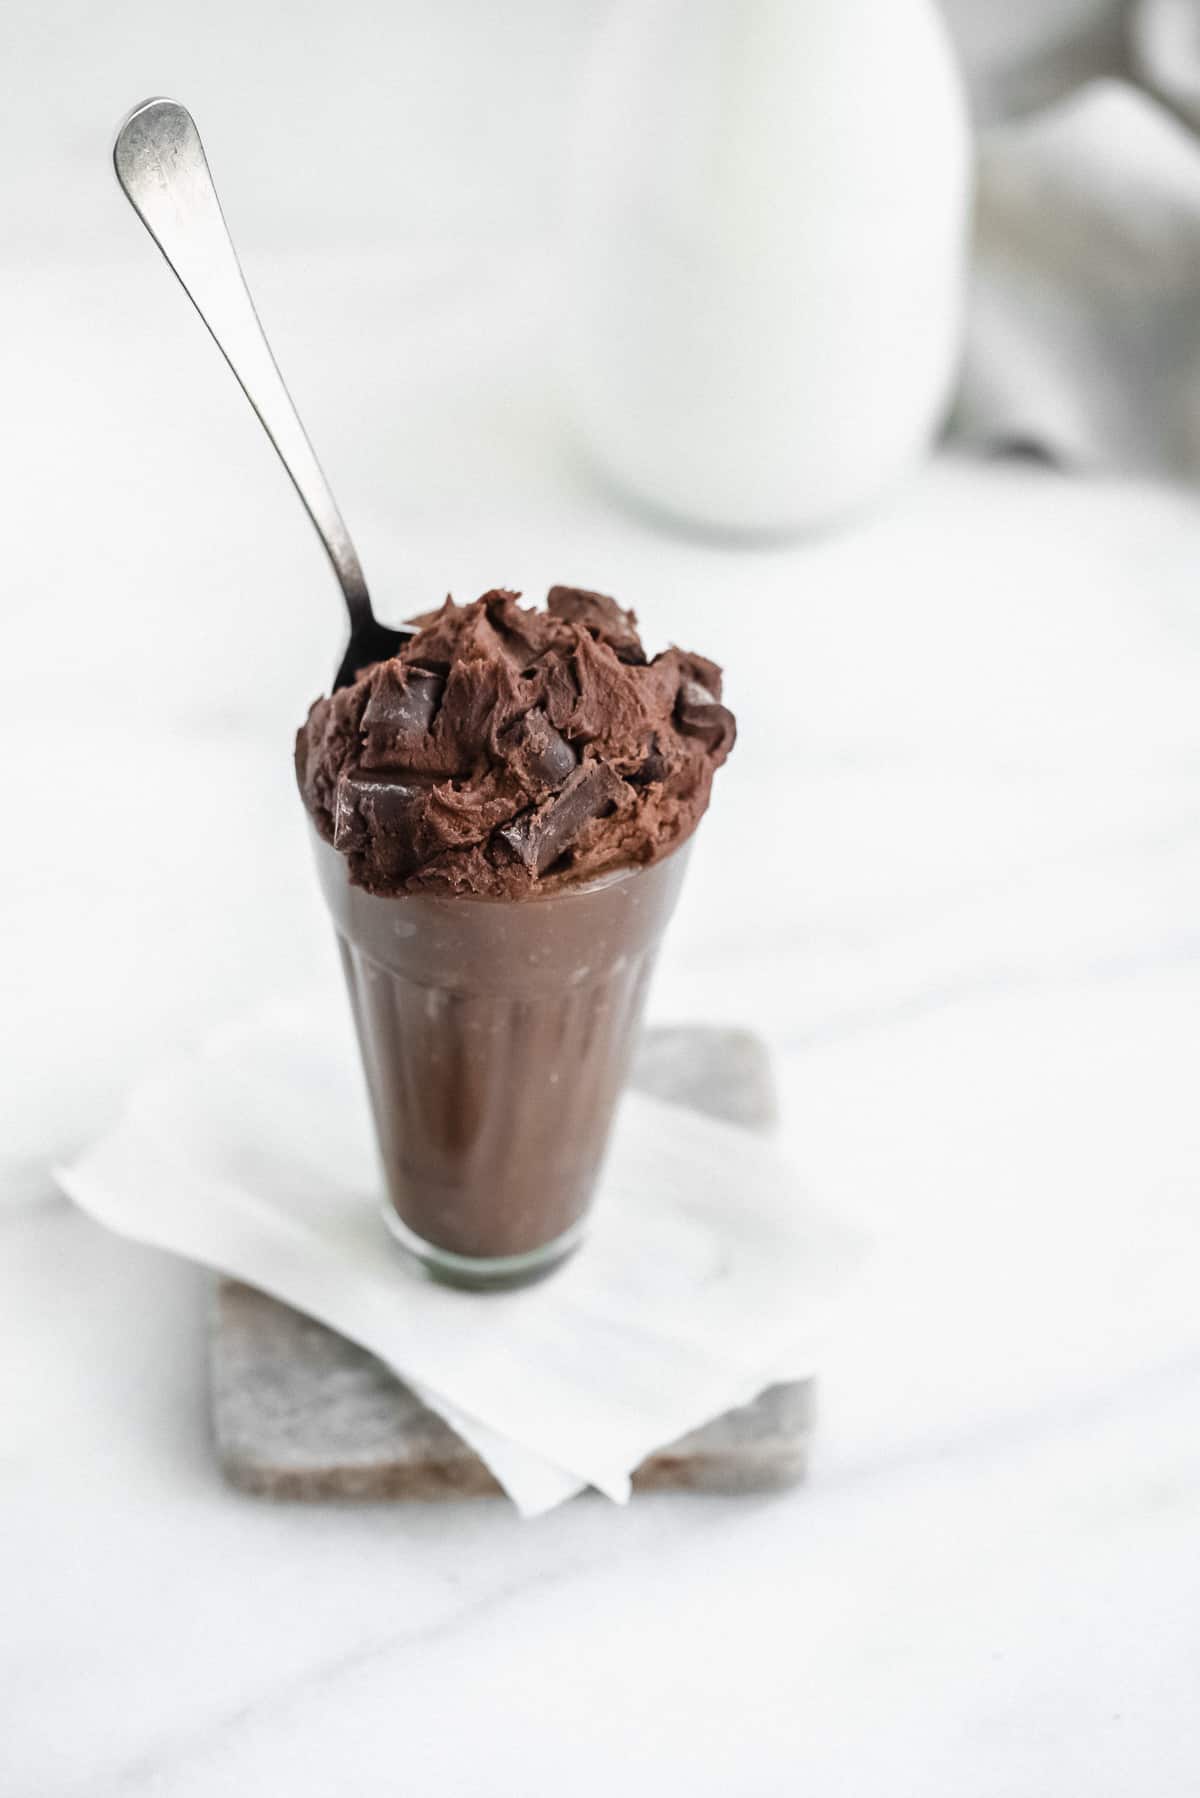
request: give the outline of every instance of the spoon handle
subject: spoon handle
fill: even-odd
[[[167,98],[154,98],[135,108],[119,128],[112,153],[118,182],[198,311],[271,439],[323,543],[341,586],[354,626],[371,618],[371,607],[361,565],[340,512],[270,350],[229,235],[196,125],[185,107]]]

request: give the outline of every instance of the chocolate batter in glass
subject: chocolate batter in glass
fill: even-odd
[[[432,1273],[455,1284],[499,1287],[540,1276],[576,1247],[605,1148],[659,941],[675,903],[691,834],[708,803],[713,774],[734,744],[734,718],[720,702],[720,669],[675,647],[647,660],[632,616],[605,596],[558,586],[541,612],[500,591],[422,618],[400,653],[313,707],[296,740],[298,785],[318,835],[318,867],[341,947],[387,1180],[389,1224]]]

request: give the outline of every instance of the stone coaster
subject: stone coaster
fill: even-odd
[[[279,1499],[432,1499],[496,1494],[501,1490],[478,1456],[375,1357],[313,1320],[241,1282],[221,1280],[216,1287],[209,1338],[212,1411],[218,1458],[227,1479],[244,1490]],[[815,1382],[807,1380],[771,1386],[752,1404],[727,1414],[652,1455],[634,1474],[634,1489],[686,1488],[714,1492],[751,1492],[794,1484],[804,1477],[814,1418]],[[698,1026],[647,1031],[640,1046],[630,1083],[645,1092],[760,1131],[769,1129],[777,1118],[774,1087],[766,1045],[750,1032]]]

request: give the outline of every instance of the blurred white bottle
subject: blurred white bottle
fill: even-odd
[[[969,139],[961,83],[935,0],[618,0],[589,69],[579,109],[565,223],[568,252],[567,374],[578,423],[611,477],[662,511],[722,532],[775,533],[817,524],[870,500],[923,455],[942,420],[959,354],[969,193]]]

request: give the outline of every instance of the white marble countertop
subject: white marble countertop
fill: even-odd
[[[331,955],[290,782],[288,735],[333,663],[340,627],[335,592],[290,492],[219,361],[148,251],[78,283],[48,269],[0,296],[3,483],[11,502],[0,734],[17,787],[0,908],[2,998],[0,1579],[5,1596],[0,1790],[29,1798],[236,1793],[641,1794],[1185,1795],[1200,1779],[1196,1686],[1200,1632],[1200,1106],[1200,508],[1187,495],[941,460],[858,528],[792,548],[716,548],[658,531],[594,486],[563,433],[538,355],[554,285],[536,254],[499,264],[258,258],[251,276],[386,613],[505,582],[536,593],[557,578],[617,591],[658,638],[670,632],[723,660],[744,733],[707,823],[652,1005],[655,1016],[750,1021],[778,1050],[790,1145],[816,1193],[872,1232],[878,1248],[827,1359],[820,1451],[808,1490],[762,1500],[583,1500],[532,1526],[499,1502],[404,1508],[275,1508],[224,1489],[205,1432],[206,1276],[107,1236],[56,1196],[49,1169],[105,1120],[129,1078],[233,1009],[306,980]]]

